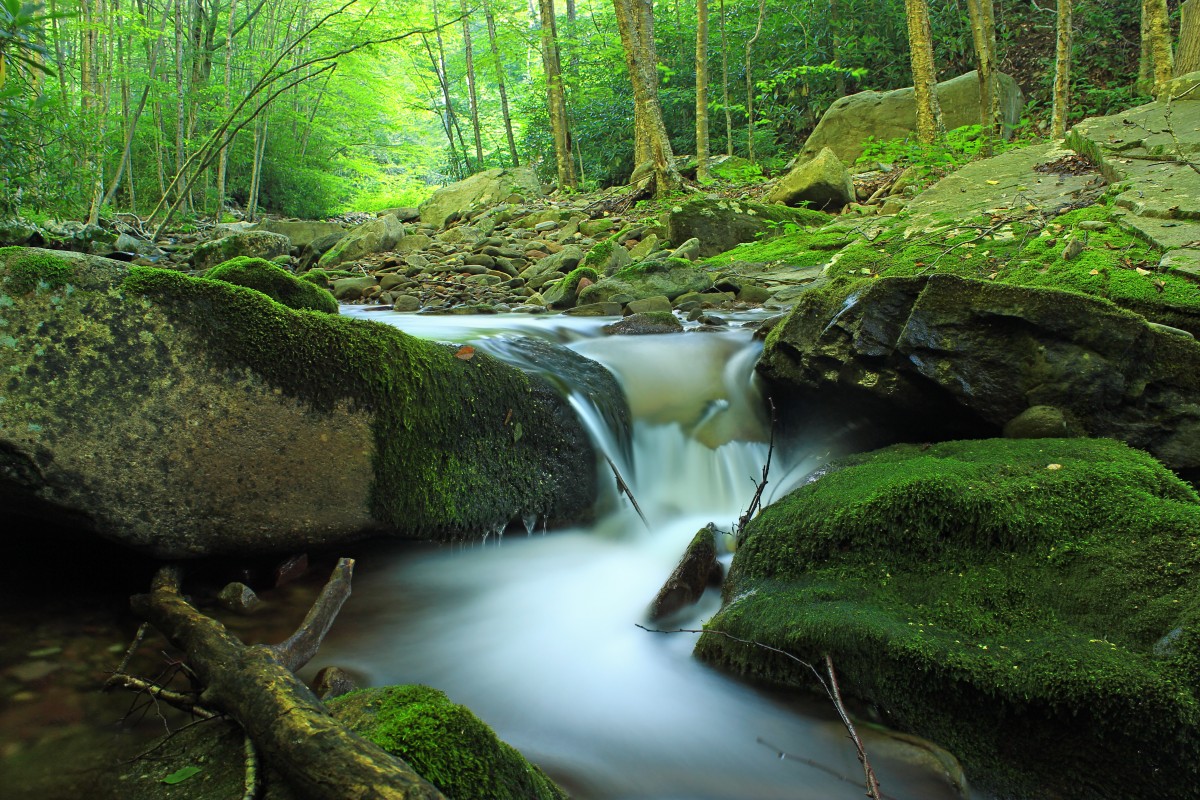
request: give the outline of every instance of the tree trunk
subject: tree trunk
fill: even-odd
[[[910,48],[910,59],[913,76],[918,140],[924,144],[933,144],[943,132],[936,89],[937,82],[929,17],[926,0],[905,0],[906,18]]]
[[[469,109],[471,118],[476,158],[475,171],[483,170],[483,155],[478,107],[478,101],[470,25],[467,0],[461,0],[461,7],[465,63],[469,97]]]
[[[1160,98],[1166,84],[1174,75],[1167,0],[1144,0],[1143,7],[1144,26],[1143,31],[1143,42],[1149,53],[1152,66],[1151,71],[1153,83],[1151,92],[1155,98]]]
[[[1185,0],[1180,7],[1180,28],[1175,63],[1175,76],[1200,71],[1200,0]]]
[[[967,0],[976,59],[976,66],[979,86],[981,131],[984,145],[983,150],[985,155],[990,155],[997,135],[997,123],[998,101],[996,94],[995,67],[996,60],[995,43],[995,26],[992,0]]]
[[[1057,0],[1057,25],[1055,74],[1053,92],[1053,102],[1051,136],[1056,139],[1062,139],[1066,133],[1066,123],[1069,106],[1069,85],[1071,64],[1072,30],[1072,21],[1073,15],[1072,0]]]
[[[566,112],[565,95],[562,81],[560,60],[556,35],[554,0],[539,0],[539,7],[541,26],[541,44],[548,99],[548,109],[554,145],[558,183],[560,188],[577,188]]]
[[[426,37],[422,36],[426,51],[430,60],[432,68],[437,79],[442,98],[442,111],[438,114],[447,137],[451,160],[451,172],[459,179],[464,177],[457,153],[454,137],[454,125],[448,89],[445,78],[438,61]],[[433,111],[437,111],[435,99]]]
[[[237,6],[237,0],[231,0],[229,12],[225,50],[226,54],[226,60],[224,74],[223,108],[228,108],[230,101],[233,55],[234,23]],[[216,210],[214,214],[214,222],[219,222],[225,198],[228,155],[228,145],[220,148],[217,157],[216,195]]]
[[[710,180],[708,168],[709,152],[708,89],[708,11],[707,0],[696,0],[697,17],[696,30],[696,135],[697,181],[704,184]]]
[[[751,59],[753,47],[761,34],[765,11],[765,0],[759,0],[757,23],[754,35],[747,42],[745,48],[745,75],[747,102],[748,132],[748,156],[751,162],[756,162],[754,138],[755,132],[755,121],[753,100],[754,94]]]
[[[722,72],[722,101],[724,109],[725,124],[726,156],[733,156],[732,121],[732,116],[728,69],[728,56],[729,52],[726,25],[725,0],[719,0]]]
[[[635,112],[635,158],[638,154],[640,140],[642,153],[653,166],[655,181],[655,193],[660,196],[677,190],[683,186],[683,181],[675,165],[673,153],[663,120],[657,90],[656,62],[653,47],[653,15],[649,0],[613,0],[627,65],[634,94]],[[645,161],[638,161],[637,166],[641,166]]]
[[[459,178],[465,177],[463,170],[459,168],[453,140],[453,134],[454,128],[457,124],[454,113],[448,83],[444,46],[439,19],[439,9],[437,0],[432,1],[432,11],[438,52],[435,67],[442,90],[445,110],[446,127],[450,144],[452,160]],[[467,156],[464,148],[463,155],[463,164],[469,173],[469,168],[466,164]]]
[[[497,83],[501,106],[502,115],[505,127],[507,142],[513,166],[519,166],[519,160],[516,148],[504,76],[504,65],[498,47],[496,39],[496,32],[494,16],[489,3],[485,2],[485,11],[488,30],[490,48],[494,59]]]
[[[294,674],[313,654],[348,594],[353,561],[343,559],[300,629],[284,644],[246,646],[216,621],[199,613],[181,596],[179,568],[163,567],[154,578],[150,594],[133,597],[133,608],[185,654],[188,671],[202,686],[202,715],[212,709],[226,713],[239,724],[256,747],[300,796],[312,800],[444,800],[443,795],[402,760],[352,733],[330,716],[322,703]],[[127,676],[116,676],[118,684]]]

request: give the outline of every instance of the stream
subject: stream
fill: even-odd
[[[862,797],[861,770],[852,745],[829,703],[760,690],[693,659],[694,633],[656,634],[641,629],[647,606],[698,529],[710,522],[728,531],[751,500],[768,451],[769,426],[752,370],[761,347],[735,319],[730,331],[653,336],[603,336],[601,321],[558,316],[418,316],[343,308],[343,313],[388,324],[423,338],[472,345],[505,359],[521,360],[515,337],[535,336],[567,347],[608,367],[625,390],[634,417],[632,447],[620,446],[590,398],[573,394],[571,399],[598,445],[614,460],[647,519],[644,525],[605,466],[600,473],[602,513],[591,527],[544,532],[540,520],[488,534],[483,544],[442,546],[388,541],[372,545],[359,561],[354,593],[306,675],[329,663],[349,669],[370,685],[425,683],[471,709],[579,799],[768,800],[775,798],[836,800]],[[938,770],[914,763],[917,750],[868,728],[863,737],[885,794],[897,800],[941,800],[960,796]],[[765,502],[795,487],[819,463],[815,454],[775,451]],[[697,606],[666,623],[669,628],[697,628],[719,608],[719,592],[711,588]]]

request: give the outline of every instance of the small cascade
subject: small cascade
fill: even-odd
[[[831,707],[816,700],[780,700],[698,663],[691,655],[694,635],[656,636],[635,627],[696,531],[710,522],[729,531],[754,495],[769,448],[770,423],[752,373],[760,348],[746,331],[634,337],[600,337],[598,324],[557,317],[538,321],[515,319],[522,337],[535,336],[603,364],[615,376],[633,414],[630,440],[613,423],[612,400],[556,375],[597,446],[621,474],[648,520],[644,526],[628,500],[617,495],[612,471],[601,468],[602,497],[597,520],[590,527],[547,533],[535,515],[522,519],[527,536],[510,537],[505,546],[462,549],[398,543],[374,554],[312,668],[333,663],[357,671],[373,685],[425,682],[468,706],[581,800],[744,800],[861,798],[864,789],[834,776],[862,775],[854,751]],[[937,775],[885,757],[871,759],[888,795],[899,800],[948,800],[956,796]],[[496,333],[505,321],[491,316],[457,338],[531,368],[547,370],[546,347],[513,342],[511,332]],[[818,465],[801,453],[775,452],[767,495],[774,497],[797,485]],[[416,335],[444,338],[446,322],[424,333],[420,316],[374,314]],[[719,608],[719,592],[710,590],[679,627],[698,628]],[[801,757],[780,761],[779,750]]]

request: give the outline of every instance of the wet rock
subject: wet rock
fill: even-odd
[[[1037,405],[1026,409],[1004,425],[1003,433],[1006,438],[1023,439],[1052,438],[1063,438],[1071,435],[1066,417],[1060,409],[1046,405]]]
[[[236,613],[243,614],[253,613],[261,604],[261,600],[251,588],[243,583],[233,582],[226,585],[218,594],[218,600],[223,607]]]
[[[626,306],[626,311],[631,314],[636,314],[652,312],[669,312],[673,311],[671,301],[665,296],[659,295],[629,302]]]
[[[377,288],[377,280],[373,275],[355,278],[343,278],[332,281],[332,293],[338,301],[350,302],[361,299],[368,290]]]
[[[563,312],[565,314],[575,316],[593,317],[600,316],[619,316],[621,313],[621,304],[614,302],[599,302],[595,303],[590,303],[574,307]]]
[[[287,255],[292,245],[286,236],[262,231],[235,234],[199,245],[193,252],[190,261],[195,270],[205,270],[236,257],[243,256],[268,260],[280,255]]]
[[[624,296],[627,301],[662,295],[672,300],[689,292],[703,292],[712,286],[711,276],[705,271],[694,266],[688,260],[670,259],[662,262],[647,262],[622,270],[614,275],[603,279],[581,291],[579,297],[580,303],[609,302]]]
[[[349,693],[359,688],[357,681],[347,670],[336,666],[328,666],[321,669],[314,678],[312,688],[315,694],[323,700],[329,700]]]
[[[682,325],[672,312],[666,311],[654,311],[632,314],[615,323],[603,327],[604,332],[613,335],[647,335],[677,333],[683,330]]]
[[[719,567],[717,557],[716,526],[711,523],[696,533],[677,565],[652,602],[648,611],[648,618],[655,622],[665,619],[694,604],[700,599],[709,583],[714,563]]]

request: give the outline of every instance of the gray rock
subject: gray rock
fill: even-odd
[[[621,297],[628,297],[624,302],[662,295],[672,300],[688,292],[702,292],[712,287],[712,280],[708,273],[683,260],[673,259],[660,262],[647,262],[603,279],[581,291],[579,297],[579,303],[588,303],[614,301]]]
[[[828,216],[812,211],[789,208],[781,205],[770,205],[719,198],[699,197],[672,208],[667,218],[667,238],[672,242],[683,242],[696,237],[701,242],[699,257],[706,258],[725,252],[744,242],[750,242],[782,231],[787,223],[805,226],[823,224],[829,220]]]
[[[499,168],[487,170],[438,190],[419,207],[421,222],[440,228],[444,227],[451,216],[482,210],[510,200],[513,196],[540,197],[542,193],[534,171],[526,166],[512,169]]]
[[[635,313],[625,317],[618,322],[603,327],[604,332],[611,335],[649,335],[679,333],[683,331],[683,326],[671,311],[650,311],[652,312]]]
[[[828,109],[801,150],[800,159],[812,159],[825,147],[830,148],[844,163],[853,164],[862,155],[863,145],[870,136],[880,140],[903,138],[914,133],[916,129],[914,90],[910,87],[886,92],[866,91],[838,99]],[[979,84],[976,72],[972,72],[938,84],[937,92],[946,129],[951,130],[966,125],[979,124]],[[1001,120],[1006,137],[1019,122],[1023,107],[1023,99],[1014,79],[1002,73],[998,73]]]
[[[653,312],[670,312],[673,310],[671,302],[667,297],[660,295],[632,301],[627,304],[626,309],[630,314],[635,314]]]
[[[1060,409],[1046,405],[1037,405],[1025,410],[1004,425],[1003,432],[1006,438],[1026,439],[1049,438],[1061,438],[1070,436],[1069,427],[1065,416]]]
[[[320,268],[329,268],[358,259],[369,254],[388,251],[396,247],[406,235],[404,225],[395,217],[390,215],[372,220],[354,228],[322,255],[317,263]]]
[[[780,203],[791,206],[806,205],[811,208],[837,210],[854,200],[854,185],[850,174],[845,165],[831,149],[824,146],[815,157],[796,166],[780,180],[767,197],[769,203]]]
[[[190,260],[193,268],[197,270],[205,270],[236,257],[243,256],[269,260],[280,255],[286,255],[292,245],[287,237],[279,234],[262,231],[254,231],[235,234],[213,241],[203,243],[194,250]]]
[[[307,220],[265,220],[253,226],[251,230],[281,234],[288,238],[293,248],[303,248],[311,244],[315,241],[329,235],[342,235],[347,231],[338,223]]]
[[[567,315],[587,317],[608,316],[619,316],[621,313],[621,307],[620,303],[612,302],[597,302],[574,307],[563,312]]]
[[[668,257],[674,259],[685,259],[690,261],[694,261],[699,257],[701,249],[701,244],[699,238],[692,238],[685,241],[671,252]]]
[[[368,290],[377,286],[377,279],[373,276],[362,276],[364,277],[346,278],[338,279],[333,281],[331,290],[335,298],[340,301],[352,301],[360,299]]]

